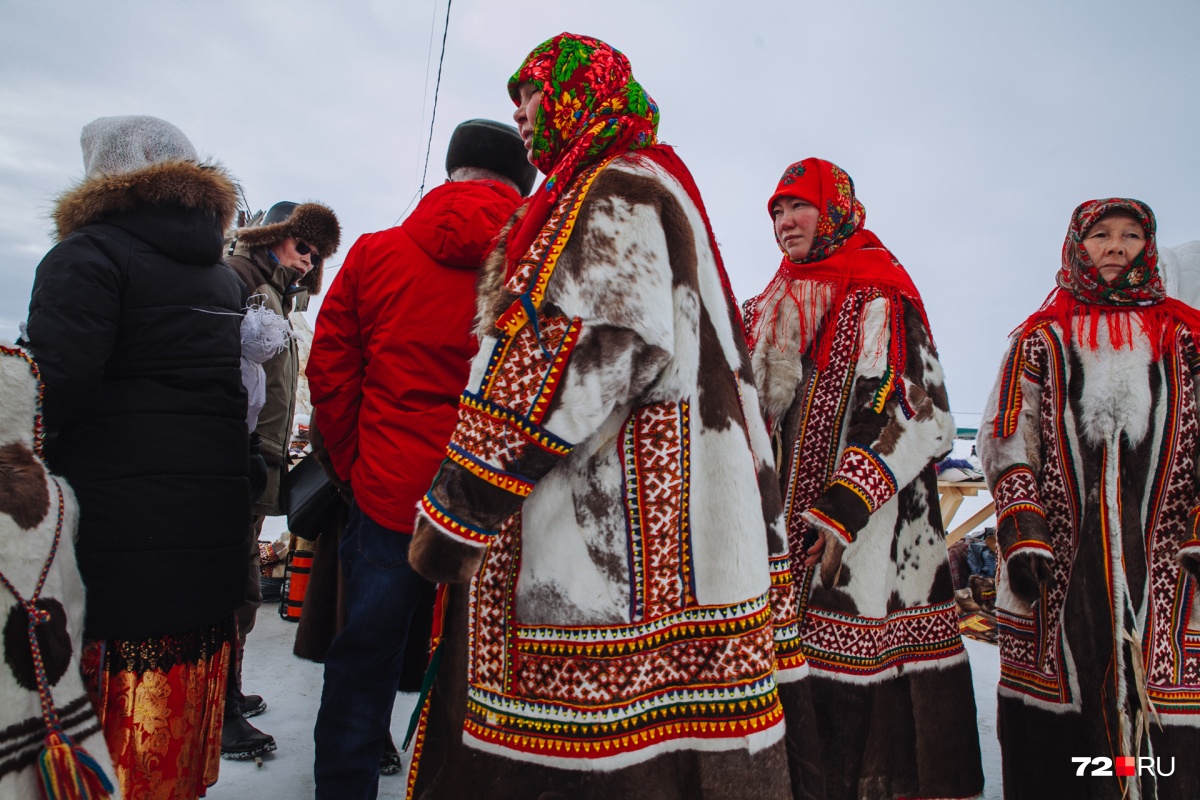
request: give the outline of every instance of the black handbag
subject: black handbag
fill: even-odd
[[[335,525],[338,511],[342,501],[338,487],[332,482],[316,458],[310,452],[287,472],[286,503],[288,529],[293,534],[307,540],[316,540],[321,533]]]

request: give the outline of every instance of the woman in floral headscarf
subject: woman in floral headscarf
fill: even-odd
[[[410,554],[414,568],[432,581],[453,584],[442,602],[446,627],[439,640],[437,679],[423,711],[409,788],[417,797],[745,798],[821,797],[806,745],[815,737],[794,619],[794,600],[777,486],[737,311],[694,181],[671,148],[657,143],[658,108],[637,82],[624,55],[596,39],[563,33],[534,50],[508,84],[531,159],[547,176],[493,252],[479,285],[479,351],[442,469],[422,502]]]
[[[954,430],[942,377],[920,296],[903,267],[864,225],[865,213],[847,173],[828,161],[812,158],[788,166],[768,204],[784,260],[764,292],[746,304],[753,368],[780,462],[786,527],[799,599],[799,628],[809,668],[828,798],[973,797],[983,789],[971,676],[960,636],[932,463],[950,449]]]
[[[1166,296],[1159,276],[1154,213],[1140,200],[1114,198],[1084,202],[1073,213],[1054,290],[1040,309],[1017,328],[980,429],[979,453],[996,502],[1000,553],[997,599],[1001,654],[998,722],[1003,757],[1005,794],[1008,798],[1200,798],[1200,620],[1197,451],[1200,446],[1198,398],[1200,312]]]

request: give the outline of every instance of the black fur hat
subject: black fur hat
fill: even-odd
[[[532,190],[537,171],[527,158],[527,152],[518,131],[513,126],[487,119],[472,119],[458,125],[451,137],[446,156],[446,169],[448,174],[461,167],[475,167],[489,170],[504,176],[515,183],[524,197]]]

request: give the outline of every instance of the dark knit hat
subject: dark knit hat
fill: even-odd
[[[528,161],[523,142],[517,130],[513,126],[487,119],[473,119],[460,123],[453,133],[447,150],[446,169],[448,174],[461,167],[475,167],[495,172],[507,178],[517,185],[522,195],[528,195],[532,189],[537,172],[536,168]]]

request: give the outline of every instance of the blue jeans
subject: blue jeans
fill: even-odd
[[[414,610],[425,595],[434,593],[436,587],[417,574],[408,563],[407,555],[411,536],[383,527],[368,517],[355,503],[352,507],[338,552],[345,583],[346,624],[332,642],[325,658],[322,697],[314,732],[316,797],[343,800],[373,800],[377,796],[380,762],[389,732],[392,710],[402,669],[405,646]]]
[[[991,549],[986,543],[973,541],[968,545],[967,554],[968,569],[971,575],[980,575],[987,578],[995,578],[996,560],[995,555]]]

